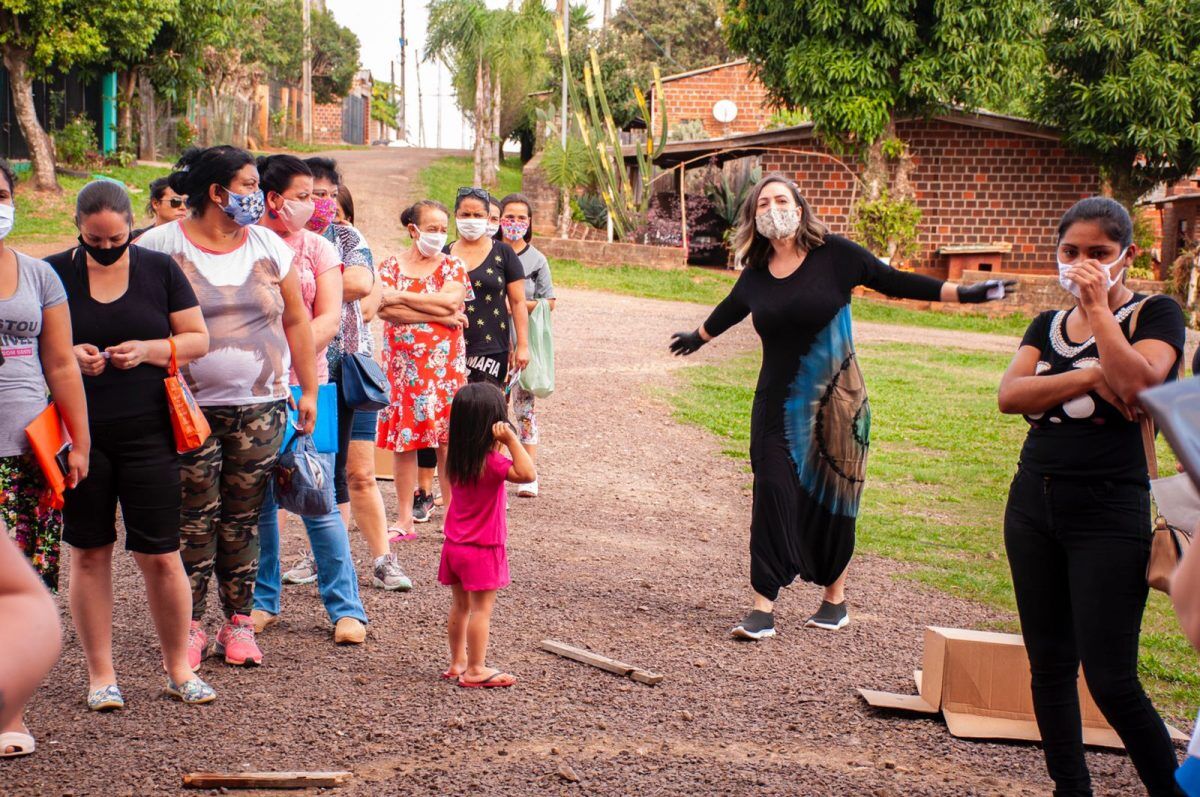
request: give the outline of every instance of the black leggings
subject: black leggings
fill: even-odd
[[[419,468],[430,469],[435,469],[437,466],[437,451],[433,448],[425,448],[417,450],[417,462]]]
[[[1150,511],[1148,490],[1144,485],[1112,481],[1051,479],[1020,469],[1012,484],[1005,515],[1004,533],[1024,639],[1030,658],[1033,702],[1049,773],[1056,785],[1054,795],[1092,795],[1084,754],[1076,679],[1081,661],[1091,696],[1123,742],[1149,795],[1182,795],[1173,778],[1178,762],[1165,726],[1143,690],[1137,676],[1138,639],[1147,593],[1146,573],[1150,544]]]
[[[334,472],[335,502],[340,505],[348,503],[350,499],[348,487],[347,472],[348,453],[354,417],[354,410],[345,403],[340,385],[336,380],[330,379],[338,385],[336,390],[337,400],[337,440],[338,448],[335,455]]]

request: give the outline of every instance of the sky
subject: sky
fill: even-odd
[[[350,28],[360,39],[360,55],[363,67],[370,70],[376,80],[389,81],[393,62],[396,70],[396,83],[400,84],[400,7],[404,3],[406,36],[408,40],[406,74],[408,93],[405,109],[410,140],[415,144],[419,143],[421,130],[419,123],[423,114],[425,146],[433,147],[456,148],[469,148],[473,144],[470,129],[464,122],[452,90],[448,71],[441,64],[417,63],[423,54],[428,15],[426,0],[326,0],[326,6],[340,24]],[[603,0],[588,0],[588,5],[598,23],[602,10]],[[507,5],[507,0],[487,0],[488,7],[499,8]],[[417,80],[419,79],[421,100],[418,104]],[[619,0],[612,2],[613,11],[620,5]]]

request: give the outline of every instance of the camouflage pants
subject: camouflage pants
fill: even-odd
[[[181,535],[183,564],[192,584],[193,619],[200,620],[205,613],[210,576],[216,571],[221,602],[226,617],[250,614],[259,556],[257,523],[261,505],[283,439],[285,419],[284,401],[240,406],[202,407],[213,433],[202,447],[182,456],[182,496]]]

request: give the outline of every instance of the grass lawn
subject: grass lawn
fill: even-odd
[[[859,352],[870,391],[872,410],[872,453],[858,527],[858,548],[912,565],[913,570],[897,575],[964,598],[980,601],[1012,614],[1000,630],[1017,631],[1014,600],[1002,536],[1003,507],[1027,426],[1021,418],[997,413],[994,392],[1008,360],[1006,355],[948,351],[920,345],[880,344],[863,347]],[[744,356],[723,367],[697,366],[683,369],[672,398],[677,419],[712,431],[724,441],[726,454],[747,461],[750,409],[758,366],[758,354]],[[1143,627],[1140,672],[1156,706],[1176,720],[1190,722],[1200,701],[1200,677],[1196,655],[1181,634],[1167,598],[1152,591]],[[1174,457],[1164,443],[1159,444],[1163,471],[1173,472]]]
[[[737,276],[732,272],[698,268],[670,271],[633,266],[586,266],[576,261],[555,259],[551,261],[555,283],[570,287],[583,288],[657,299],[692,302],[705,305],[715,305],[727,295]],[[1019,314],[996,318],[979,315],[966,315],[914,310],[871,299],[854,299],[854,320],[1020,336],[1029,324],[1029,318]]]
[[[422,170],[419,175],[421,196],[438,200],[452,210],[458,188],[473,185],[473,159],[469,156],[447,156],[437,160]],[[503,161],[498,174],[498,186],[492,193],[498,199],[521,190],[522,182],[521,162],[515,157],[508,157]],[[456,236],[452,212],[449,233],[452,241]]]
[[[5,241],[18,247],[24,244],[69,242],[78,235],[74,223],[74,204],[77,193],[91,179],[59,175],[59,181],[64,191],[60,195],[42,194],[32,191],[31,184],[19,182],[16,191],[16,221],[14,231]],[[96,172],[122,181],[130,188],[136,222],[145,220],[144,210],[149,198],[148,186],[151,181],[170,172],[168,168],[138,165],[124,168],[108,167]]]

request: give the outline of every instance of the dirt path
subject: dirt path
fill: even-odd
[[[0,792],[7,795],[178,794],[181,774],[193,770],[350,769],[356,780],[339,795],[542,794],[639,795],[1002,795],[1048,793],[1040,752],[1035,747],[959,741],[938,720],[889,717],[866,709],[853,690],[859,686],[909,691],[924,624],[973,625],[992,617],[984,608],[893,579],[897,564],[864,556],[853,564],[850,593],[853,623],[840,633],[805,631],[799,625],[820,599],[815,589],[798,585],[783,595],[778,609],[781,636],[761,644],[735,644],[726,633],[747,607],[748,474],[738,462],[721,456],[717,440],[675,423],[657,395],[680,364],[664,348],[670,331],[692,326],[703,311],[692,305],[563,290],[556,316],[559,391],[542,406],[542,499],[513,502],[510,516],[513,586],[502,594],[494,617],[491,659],[521,678],[514,690],[468,691],[439,681],[448,593],[434,581],[441,538],[434,523],[398,551],[416,586],[410,595],[386,595],[366,585],[367,550],[352,536],[372,632],[363,648],[334,648],[315,587],[286,587],[283,623],[263,636],[264,667],[244,670],[209,661],[202,672],[219,692],[217,703],[192,710],[159,698],[162,676],[139,580],[129,556],[117,557],[116,665],[129,705],[124,712],[101,716],[84,710],[85,671],[77,637],[67,624],[65,655],[32,702],[28,718],[40,748],[30,759],[0,763]],[[582,645],[667,674],[662,685],[648,688],[535,650],[543,637]],[[1089,757],[1099,794],[1138,794],[1133,769],[1122,756],[1095,753]],[[746,324],[692,359],[711,364],[755,343]],[[302,549],[302,531],[294,521],[285,529],[285,559]],[[864,347],[885,330],[859,329]],[[366,227],[373,242],[387,240],[388,230]]]

